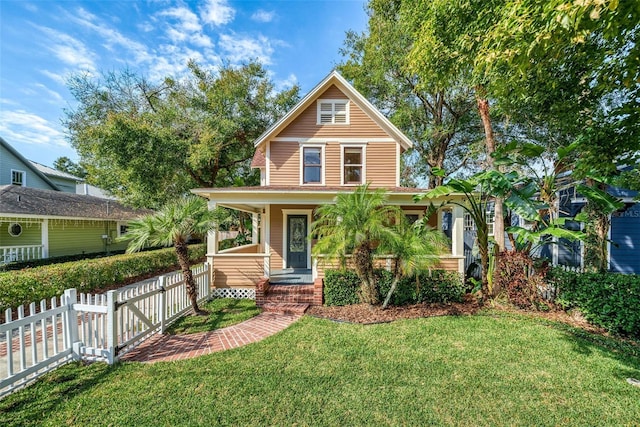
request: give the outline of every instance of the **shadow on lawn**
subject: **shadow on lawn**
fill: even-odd
[[[102,363],[97,363],[86,366],[79,362],[75,362],[60,367],[39,379],[24,390],[7,396],[0,401],[0,425],[7,426],[16,426],[39,425],[43,420],[43,415],[57,410],[64,402],[84,393],[89,394],[103,383],[107,382],[112,373],[118,369],[118,365],[112,366]]]
[[[208,303],[203,307],[209,313],[204,316],[185,316],[178,320],[167,329],[166,334],[175,335],[186,333],[212,331],[220,328],[226,326],[225,322],[232,321],[234,317],[240,316],[244,313],[255,312],[254,315],[242,316],[248,318],[259,313],[259,309],[254,306],[248,306],[246,300],[233,299],[235,300],[225,299],[224,305],[219,307],[210,307]],[[214,305],[216,300],[212,300]],[[190,332],[185,331],[190,330]]]

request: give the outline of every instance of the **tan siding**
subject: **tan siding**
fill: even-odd
[[[243,246],[235,248],[233,248],[232,250],[228,250],[224,253],[243,254],[248,254],[252,253],[257,254],[259,251],[260,246],[256,244],[252,244]]]
[[[333,143],[328,143],[325,148],[326,152],[325,154],[326,162],[326,176],[325,180],[327,186],[337,186],[341,185],[340,178],[341,175],[340,171],[341,163],[340,144],[335,142]]]
[[[241,288],[254,287],[259,280],[264,276],[263,265],[264,256],[249,257],[245,256],[219,256],[213,257],[214,269],[214,287],[219,288],[223,288],[236,287]]]
[[[448,271],[452,271],[457,272],[458,270],[459,260],[454,258],[442,258],[436,268],[441,269]]]
[[[299,185],[300,181],[300,150],[298,142],[271,142],[270,157],[270,185],[284,185],[288,186],[295,185]]]
[[[388,137],[390,136],[362,111],[352,100],[349,104],[350,125],[317,125],[317,104],[314,102],[288,125],[277,137],[298,137],[302,138],[321,137],[374,137],[379,138]],[[322,94],[317,99],[343,99],[347,97],[335,86],[331,86]]]
[[[371,188],[382,187],[396,187],[396,143],[390,142],[388,143],[368,143],[366,150],[366,180],[371,183]]]

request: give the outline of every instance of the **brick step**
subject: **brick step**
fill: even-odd
[[[313,303],[314,294],[309,294],[304,295],[302,294],[282,294],[278,295],[268,294],[265,298],[265,302],[270,303],[306,303],[310,304]]]
[[[298,315],[302,315],[308,308],[310,304],[290,303],[274,303],[266,302],[262,307],[263,312],[277,313],[282,314]]]
[[[269,294],[313,294],[314,290],[314,285],[275,285],[271,284],[267,292]]]

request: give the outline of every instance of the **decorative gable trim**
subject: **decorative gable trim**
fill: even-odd
[[[398,141],[403,148],[407,149],[412,147],[412,142],[375,107],[363,96],[345,79],[335,70],[326,77],[300,101],[284,116],[273,125],[254,142],[254,146],[257,147],[269,140],[279,133],[307,108],[312,105],[325,90],[329,88],[332,84],[339,88],[350,100],[354,102],[379,126],[393,138]]]

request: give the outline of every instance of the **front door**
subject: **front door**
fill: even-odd
[[[288,215],[287,220],[287,268],[308,268],[307,263],[307,259],[308,255],[307,250],[307,215]]]

